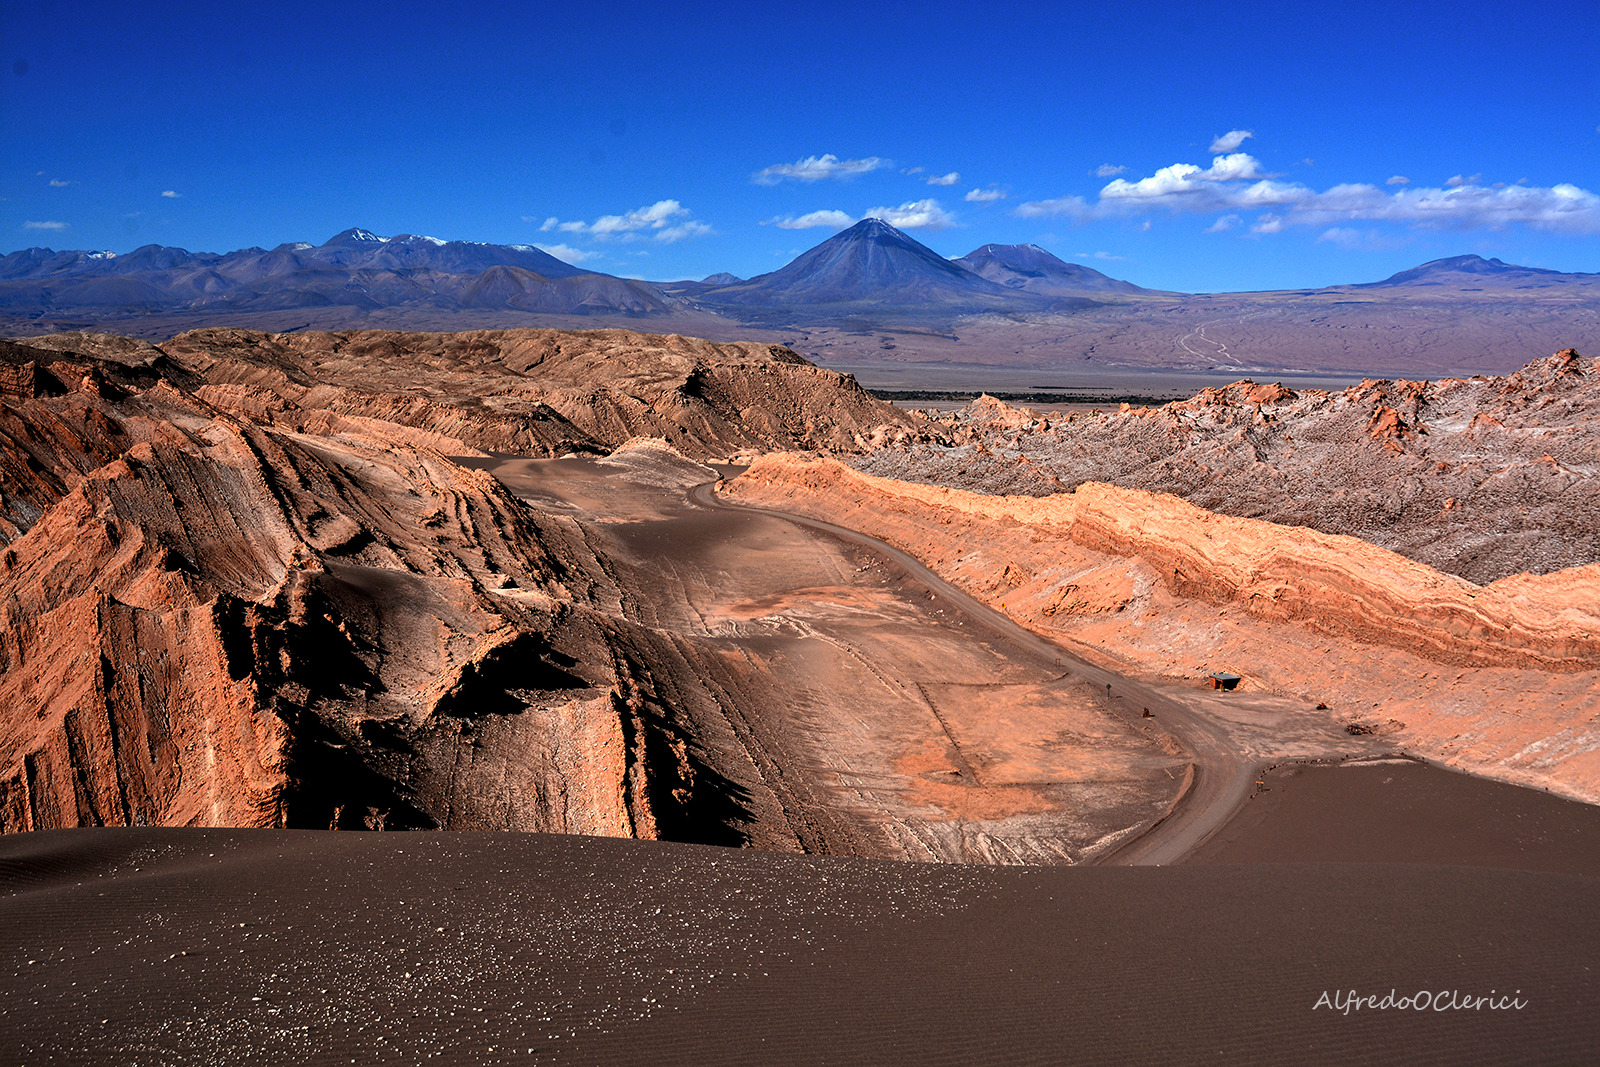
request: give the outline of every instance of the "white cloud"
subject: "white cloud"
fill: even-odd
[[[929,198],[918,201],[907,202],[897,207],[876,207],[863,214],[862,218],[878,218],[900,229],[919,229],[940,230],[948,228],[956,223],[954,217],[943,209],[936,199]]]
[[[563,244],[536,244],[535,247],[560,260],[574,265],[600,257],[601,253],[579,249]]]
[[[1006,193],[991,186],[988,190],[974,188],[965,195],[964,200],[968,202],[987,203],[1006,198]]]
[[[797,217],[793,216],[772,219],[763,224],[770,224],[785,229],[800,229],[820,227],[843,229],[853,224],[856,220],[845,212],[837,210],[818,210]]]
[[[1128,168],[1123,165],[1101,164],[1094,172],[1096,176],[1103,179],[1114,177],[1125,172]]]
[[[1600,234],[1600,195],[1566,182],[1549,187],[1521,185],[1488,187],[1478,184],[1482,175],[1456,176],[1442,188],[1420,188],[1391,179],[1391,191],[1366,183],[1339,184],[1320,192],[1304,184],[1280,180],[1264,174],[1258,161],[1244,152],[1216,157],[1208,169],[1185,163],[1173,164],[1135,182],[1117,178],[1104,186],[1096,203],[1076,196],[1020,204],[1014,211],[1020,217],[1062,216],[1078,221],[1143,214],[1155,210],[1204,214],[1267,212],[1252,229],[1259,233],[1277,232],[1291,226],[1329,227],[1352,221],[1384,221],[1413,227],[1498,230],[1513,226],[1570,234]]]
[[[1217,218],[1213,224],[1201,232],[1209,234],[1227,231],[1237,226],[1242,222],[1242,218],[1236,214],[1227,214]]]
[[[709,224],[694,220],[689,220],[662,228],[652,234],[653,239],[662,243],[672,243],[689,238],[709,235],[715,232]]]
[[[22,229],[29,230],[54,231],[61,231],[70,227],[69,223],[58,221],[25,221]]]
[[[1131,182],[1120,178],[1113,180],[1102,189],[1100,195],[1102,201],[1167,201],[1174,197],[1188,197],[1200,200],[1209,200],[1217,196],[1216,187],[1221,183],[1263,178],[1258,161],[1244,152],[1214,157],[1211,168],[1203,169],[1193,164],[1179,163],[1162,168],[1150,177]],[[1258,195],[1266,195],[1275,183],[1263,180],[1257,183]]]
[[[830,153],[817,157],[808,157],[791,164],[778,164],[767,167],[752,176],[754,183],[765,185],[774,185],[786,179],[810,182],[831,178],[846,178],[876,170],[889,165],[888,161],[875,157],[842,160]]]
[[[1387,185],[1396,186],[1403,186],[1408,185],[1412,182],[1409,178],[1402,175],[1392,175],[1386,182]]]
[[[1400,246],[1403,242],[1385,236],[1375,229],[1369,228],[1363,230],[1349,227],[1331,227],[1318,236],[1317,241],[1321,243],[1330,243],[1349,250],[1393,249]]]
[[[1051,200],[1028,202],[1019,205],[1015,211],[1016,215],[1027,218],[1057,216],[1067,217],[1079,221],[1085,221],[1094,216],[1095,210],[1084,198],[1077,196],[1067,196]]]
[[[1075,258],[1084,259],[1094,259],[1104,261],[1124,261],[1125,257],[1113,254],[1103,251],[1098,251],[1091,253],[1077,253]]]
[[[165,190],[160,195],[164,198],[169,198],[174,199],[181,198],[181,194],[173,190]]]
[[[953,171],[940,176],[933,176],[926,179],[926,184],[937,186],[952,186],[960,183],[960,172]]]
[[[1253,131],[1243,130],[1232,130],[1215,138],[1207,150],[1214,155],[1219,155],[1235,152],[1245,140],[1254,136]]]
[[[48,184],[54,188],[63,188],[74,184],[72,180],[51,179]]]
[[[640,240],[646,237],[666,244],[715,232],[710,225],[692,218],[692,213],[677,201],[668,199],[619,215],[602,216],[591,223],[576,221],[563,222],[553,217],[547,218],[540,228],[545,232],[553,230],[565,233],[584,234],[603,240]]]
[[[543,218],[542,223],[539,216],[533,216],[525,215],[521,217],[522,221],[530,223],[537,222],[541,222],[540,229],[541,232],[548,232],[555,229],[559,224],[560,221],[558,217],[552,216]]]

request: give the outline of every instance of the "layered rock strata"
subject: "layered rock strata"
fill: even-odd
[[[932,440],[925,420],[872,397],[847,376],[818,368],[781,346],[744,342],[718,343],[674,335],[651,335],[622,330],[568,331],[542,329],[426,334],[387,331],[275,334],[220,328],[191,331],[157,346],[104,335],[64,334],[29,340],[32,345],[90,354],[116,349],[176,364],[194,377],[196,396],[259,424],[314,434],[359,433],[461,454],[551,455],[608,452],[634,437],[659,437],[692,458],[724,458],[741,452],[820,448],[850,452],[893,441]]]
[[[1245,380],[1160,407],[1129,407],[1088,412],[1044,413],[984,399],[947,418],[945,430],[962,445],[954,449],[923,445],[879,450],[857,464],[869,473],[996,494],[1049,495],[1089,481],[1173,494],[1210,511],[1359,537],[1434,568],[1483,584],[1521,572],[1546,573],[1600,561],[1600,369],[1570,348],[1504,376],[1418,381],[1372,379],[1336,393]]]
[[[1224,666],[1245,676],[1247,688],[1292,693],[1359,719],[1405,722],[1420,751],[1478,769],[1549,782],[1594,800],[1600,792],[1600,565],[1542,575],[1518,575],[1479,587],[1354,538],[1209,513],[1173,497],[1095,484],[1047,497],[1001,497],[874,477],[829,459],[768,455],[720,490],[733,501],[814,517],[870,533],[915,555],[947,579],[1029,626],[1123,669],[1193,682]]]
[[[486,473],[461,467],[427,445],[431,429],[324,409],[255,409],[206,377],[192,337],[168,352],[115,338],[53,339],[58,348],[0,344],[0,831],[96,824],[494,828],[612,834],[800,848],[800,842],[690,661],[703,655],[628,619],[611,569],[579,522],[526,506]],[[718,374],[760,376],[758,366]]]

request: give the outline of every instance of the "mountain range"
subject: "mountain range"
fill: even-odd
[[[879,219],[867,219],[823,242],[780,270],[747,281],[723,272],[697,282],[654,284],[581,269],[532,246],[453,241],[409,234],[383,238],[359,227],[346,230],[318,246],[294,242],[269,250],[251,248],[220,254],[150,244],[126,254],[29,248],[0,257],[0,310],[56,314],[74,308],[182,311],[261,311],[311,307],[512,309],[534,313],[656,315],[685,310],[685,300],[735,314],[822,307],[854,307],[909,314],[1044,310],[1090,293],[1141,293],[1145,291],[1083,267],[1069,265],[1034,246],[986,246],[963,260],[949,260]]]
[[[441,330],[532,325],[625,325],[726,340],[782,335],[814,358],[845,364],[917,361],[1019,366],[1073,362],[1205,370],[1503,370],[1549,349],[1600,344],[1600,329],[1586,326],[1600,300],[1600,274],[1564,273],[1469,255],[1435,260],[1375,282],[1271,293],[1190,295],[1155,291],[1058,258],[1036,245],[985,245],[957,259],[946,258],[881,219],[868,218],[836,234],[775,271],[745,280],[724,271],[700,280],[654,283],[585,270],[532,246],[453,241],[412,234],[383,237],[355,227],[316,245],[297,243],[218,254],[150,244],[125,254],[30,248],[0,256],[0,334],[26,336],[61,330],[114,331],[155,339],[200,326],[229,325],[271,330],[369,328]]]

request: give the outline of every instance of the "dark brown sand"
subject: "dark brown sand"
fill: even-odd
[[[712,1063],[1331,1062],[1598,1062],[1600,1039],[1600,879],[1557,873],[1395,864],[1276,864],[1163,868],[996,868],[820,858],[588,838],[506,834],[409,834],[142,829],[60,831],[0,838],[0,1057],[8,1063]],[[1426,1010],[1316,1007],[1324,992],[1339,1004],[1357,996],[1429,994]],[[1442,999],[1511,995],[1522,1007],[1433,1010]]]
[[[1426,863],[1534,870],[1600,877],[1600,808],[1535,790],[1459,773],[1417,761],[1388,761],[1339,764],[1288,764],[1265,772],[1247,805],[1221,830],[1187,859],[1187,863],[1333,862]]]

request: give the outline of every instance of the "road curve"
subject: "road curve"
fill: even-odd
[[[1178,695],[1091,664],[951,585],[909,554],[867,534],[806,516],[730,502],[716,495],[714,481],[693,486],[687,495],[692,502],[704,507],[749,511],[777,517],[866,549],[888,559],[968,618],[1044,660],[1062,667],[1100,687],[1107,687],[1110,712],[1139,727],[1152,727],[1163,734],[1192,761],[1192,783],[1165,818],[1093,862],[1116,865],[1163,865],[1177,863],[1223,827],[1244,804],[1263,764],[1243,755],[1231,742],[1225,730],[1202,711],[1186,704]],[[1149,709],[1153,718],[1144,719],[1143,710]]]

